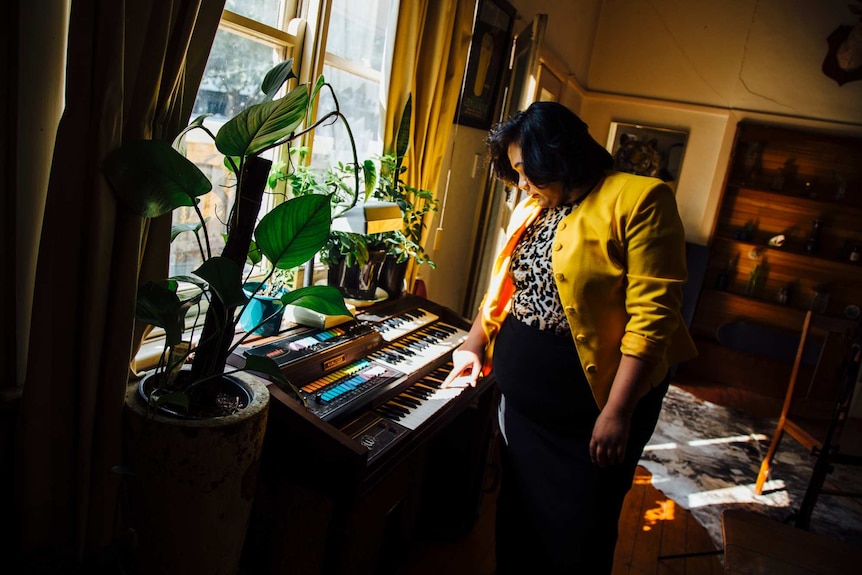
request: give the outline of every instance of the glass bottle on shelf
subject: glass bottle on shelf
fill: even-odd
[[[761,264],[755,264],[749,275],[748,281],[744,291],[745,295],[750,297],[754,296],[756,290],[760,279],[761,273]]]
[[[859,245],[854,245],[849,254],[848,259],[851,263],[859,263],[862,258],[862,252]]]
[[[822,226],[822,221],[816,218],[812,223],[812,230],[807,240],[805,247],[805,251],[809,254],[817,254],[820,250],[820,238]]]

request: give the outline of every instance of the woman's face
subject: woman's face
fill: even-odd
[[[531,183],[524,173],[521,148],[517,143],[511,143],[508,149],[508,156],[510,164],[519,175],[518,188],[525,191],[529,195],[538,201],[539,205],[543,208],[553,208],[560,205],[569,199],[569,195],[564,189],[562,183],[558,182],[551,183],[545,187],[538,187]]]

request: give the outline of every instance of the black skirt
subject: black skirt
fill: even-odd
[[[599,412],[570,336],[560,336],[528,326],[509,315],[497,336],[493,361],[495,377],[501,393],[500,426],[504,442],[502,457],[503,475],[497,510],[497,570],[498,574],[531,572],[603,574],[611,572],[620,511],[644,446],[655,428],[667,383],[651,391],[639,403],[634,413],[624,463],[601,469],[590,462],[589,447],[593,427]]]

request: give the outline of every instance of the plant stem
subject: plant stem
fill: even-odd
[[[222,256],[231,260],[242,270],[244,266],[271,166],[271,161],[253,155],[244,163],[242,176],[239,181],[234,209],[236,217],[230,230]],[[192,377],[195,381],[222,373],[229,353],[229,348],[235,334],[236,312],[237,306],[226,306],[219,297],[214,296],[208,309],[192,369]]]
[[[204,240],[206,246],[206,250],[205,252],[198,233],[195,234],[203,260],[208,260],[211,256],[211,248],[208,236],[206,232],[207,229],[205,223],[205,219],[197,203],[196,202],[194,209],[201,223],[201,229],[203,230]]]

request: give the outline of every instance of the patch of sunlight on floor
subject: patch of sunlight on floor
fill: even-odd
[[[735,503],[751,503],[755,502],[774,507],[788,507],[790,503],[790,496],[783,481],[779,480],[765,482],[762,496],[755,495],[754,484],[748,484],[690,494],[688,498],[688,509],[709,505]]]
[[[636,475],[633,481],[634,485],[652,485],[652,476],[647,474],[642,475]]]
[[[749,434],[743,435],[695,440],[687,442],[687,445],[694,447],[730,443],[740,443],[754,441],[764,441],[769,440],[769,437],[763,434]],[[657,451],[677,449],[679,444],[671,442],[646,445],[644,452],[651,451]]]
[[[659,521],[673,521],[675,517],[675,512],[676,506],[673,500],[667,499],[656,501],[657,507],[649,509],[644,513],[643,531],[650,531]]]

